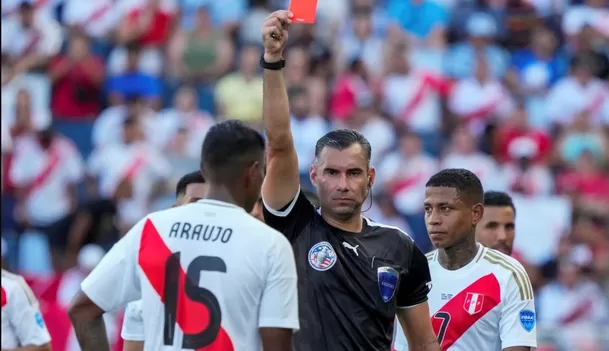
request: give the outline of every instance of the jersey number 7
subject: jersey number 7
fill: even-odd
[[[442,343],[446,334],[447,329],[451,319],[451,315],[449,313],[442,311],[440,311],[433,315],[433,319],[437,319],[441,320],[440,329],[439,327],[437,338],[439,344],[442,345]]]
[[[200,278],[201,271],[210,271],[226,273],[226,264],[221,258],[210,256],[198,256],[190,263],[182,283],[180,282],[182,275],[180,261],[180,252],[176,252],[169,257],[165,264],[164,305],[164,344],[168,346],[174,344],[174,335],[177,321],[197,321],[200,325],[195,330],[202,330],[198,333],[188,334],[185,330],[182,345],[182,349],[200,349],[213,343],[220,331],[222,315],[219,302],[212,292],[198,285]],[[206,307],[208,312],[208,319],[207,324],[199,313],[187,307],[182,299],[188,299]],[[181,325],[182,330],[186,329],[185,325]]]

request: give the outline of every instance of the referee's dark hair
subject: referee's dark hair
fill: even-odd
[[[515,206],[512,199],[510,195],[504,192],[496,191],[488,191],[484,193],[484,207],[508,207],[512,208],[515,216],[516,212]]]
[[[204,170],[206,181],[211,182],[227,184],[237,178],[244,169],[260,158],[264,153],[265,143],[263,137],[255,130],[249,127],[242,122],[237,120],[228,120],[216,124],[209,129],[202,146],[201,161],[201,169]]]
[[[176,186],[176,197],[185,194],[188,185],[193,184],[201,184],[206,182],[200,171],[195,171],[197,172],[192,172],[187,174],[180,178]]]
[[[484,191],[480,179],[472,172],[468,170],[452,168],[453,169],[445,169],[437,173],[430,178],[426,184],[426,187],[440,187],[453,188],[457,190],[461,199],[464,200],[469,201],[472,205],[478,203],[482,204],[484,200]]]
[[[315,151],[315,157],[318,158],[324,147],[327,147],[339,150],[343,150],[348,148],[355,144],[360,144],[364,151],[367,160],[369,163],[371,156],[371,146],[369,142],[362,134],[355,130],[349,129],[338,129],[328,133],[319,139],[316,144]]]

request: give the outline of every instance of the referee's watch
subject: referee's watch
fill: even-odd
[[[260,65],[263,69],[272,70],[280,70],[284,68],[285,66],[285,59],[282,58],[280,61],[276,62],[268,62],[264,60],[264,54],[262,54],[260,60]]]

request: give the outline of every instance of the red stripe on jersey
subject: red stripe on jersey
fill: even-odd
[[[7,303],[7,299],[5,290],[2,286],[1,291],[1,307],[4,307]]]
[[[489,274],[479,279],[461,291],[450,299],[431,319],[432,325],[435,333],[438,337],[444,323],[445,328],[443,337],[441,341],[441,349],[445,351],[449,349],[465,332],[492,309],[501,302],[499,282],[493,274]],[[482,295],[482,301],[477,304],[474,303],[475,307],[471,306],[472,294]],[[447,323],[444,318],[436,317],[442,312],[447,314],[451,317]],[[468,309],[476,313],[469,314]]]
[[[165,303],[164,290],[165,292],[165,264],[172,254],[170,250],[166,245],[152,222],[149,218],[145,224],[143,229],[139,252],[138,263],[154,289],[160,297],[162,302]],[[185,293],[185,286],[186,274],[183,268],[180,268],[178,281],[179,285],[177,315],[176,319],[177,323],[185,334],[193,334],[198,333],[208,327],[209,321],[209,311],[205,305],[190,300]],[[209,345],[195,351],[234,351],[233,344],[225,330],[221,326],[218,334],[213,342]]]

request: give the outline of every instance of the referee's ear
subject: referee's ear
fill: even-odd
[[[371,167],[368,170],[368,189],[371,189],[374,184],[376,176],[376,172],[375,168]]]

